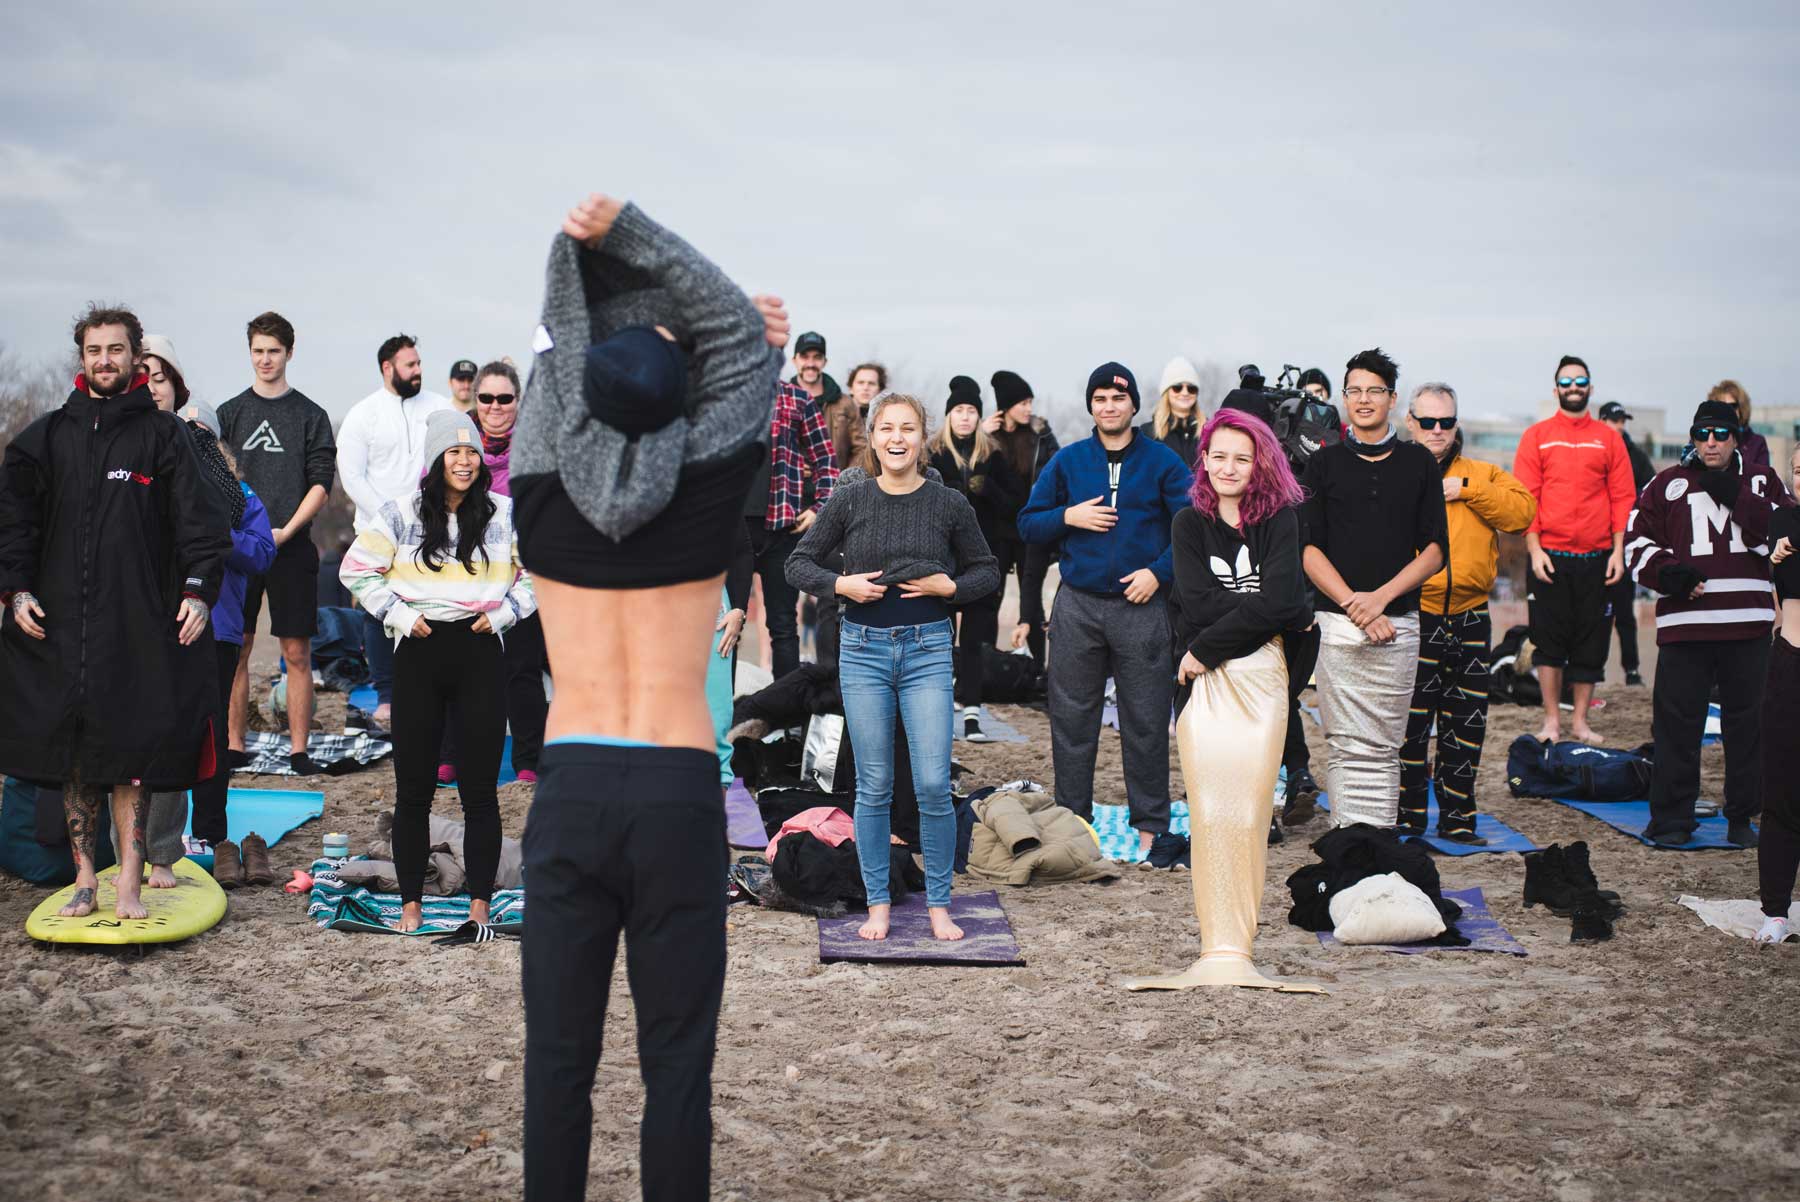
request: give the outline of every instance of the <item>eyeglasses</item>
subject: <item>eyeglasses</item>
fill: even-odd
[[[513,405],[517,399],[516,394],[499,394],[479,393],[476,398],[479,403],[485,405]]]
[[[1394,389],[1378,386],[1368,388],[1356,387],[1343,388],[1342,395],[1346,400],[1356,400],[1366,395],[1370,400],[1379,402],[1394,395]]]
[[[1452,430],[1456,427],[1458,418],[1454,416],[1442,417],[1424,417],[1414,414],[1412,419],[1424,430]]]
[[[1689,434],[1691,439],[1696,445],[1709,441],[1723,442],[1736,436],[1737,431],[1734,427],[1697,425],[1690,428]]]
[[[1556,381],[1557,385],[1564,388],[1573,387],[1587,387],[1590,382],[1589,376],[1583,375],[1578,377],[1558,377]]]
[[[1198,390],[1197,385],[1186,383],[1178,383],[1170,386],[1170,391],[1187,394],[1198,395]]]

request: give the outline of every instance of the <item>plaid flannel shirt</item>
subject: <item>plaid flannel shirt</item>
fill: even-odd
[[[786,381],[778,383],[771,421],[770,448],[770,490],[764,525],[771,530],[784,530],[794,525],[802,511],[808,466],[814,479],[814,511],[822,509],[833,489],[838,474],[832,445],[822,411],[803,388]]]

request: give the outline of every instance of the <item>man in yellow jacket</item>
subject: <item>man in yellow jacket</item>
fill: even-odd
[[[1457,424],[1458,402],[1452,386],[1432,381],[1414,389],[1406,422],[1414,440],[1431,452],[1442,470],[1449,539],[1447,567],[1423,583],[1420,605],[1420,655],[1406,736],[1400,753],[1401,781],[1398,828],[1402,833],[1425,834],[1428,810],[1427,781],[1434,778],[1439,808],[1438,836],[1461,843],[1481,846],[1487,841],[1476,834],[1474,792],[1486,725],[1491,621],[1487,599],[1497,571],[1498,532],[1522,533],[1536,515],[1537,501],[1518,479],[1495,465],[1466,457]],[[1427,763],[1433,724],[1437,731],[1436,772]]]

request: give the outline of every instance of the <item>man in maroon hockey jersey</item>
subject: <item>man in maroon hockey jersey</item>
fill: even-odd
[[[1775,611],[1766,541],[1773,510],[1794,504],[1780,477],[1765,466],[1745,466],[1737,449],[1743,433],[1734,407],[1709,400],[1698,407],[1690,431],[1693,446],[1680,463],[1656,475],[1641,493],[1627,525],[1625,559],[1637,582],[1662,594],[1656,605],[1658,656],[1653,698],[1653,735],[1656,751],[1648,837],[1661,844],[1679,846],[1692,841],[1699,784],[1699,752],[1711,689],[1719,686],[1726,760],[1725,809],[1731,842],[1754,847],[1757,837],[1749,819],[1761,812],[1761,711]]]

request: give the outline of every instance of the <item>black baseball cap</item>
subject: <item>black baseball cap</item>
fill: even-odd
[[[450,379],[473,379],[477,373],[477,366],[473,361],[466,359],[459,359],[452,364],[449,374]]]
[[[794,344],[794,355],[816,351],[821,354],[826,353],[826,339],[816,331],[808,331],[799,335]]]
[[[1628,421],[1633,420],[1633,415],[1626,410],[1622,404],[1616,401],[1608,401],[1600,406],[1597,415],[1600,420],[1619,420]]]

